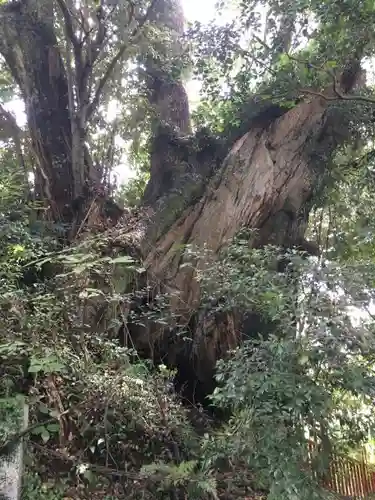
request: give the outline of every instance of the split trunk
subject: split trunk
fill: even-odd
[[[172,189],[156,201],[142,244],[142,251],[150,281],[169,293],[175,320],[173,327],[162,328],[149,324],[147,328],[129,327],[133,342],[145,353],[168,362],[178,368],[180,381],[190,383],[188,394],[190,398],[194,392],[197,400],[202,400],[214,387],[214,372],[216,361],[239,344],[244,335],[257,335],[263,329],[262,320],[254,311],[242,311],[238,314],[215,315],[209,311],[199,312],[201,290],[197,275],[207,264],[207,254],[212,259],[217,258],[221,249],[243,228],[256,230],[253,245],[260,246],[271,244],[286,248],[298,248],[314,253],[317,247],[304,239],[309,215],[317,188],[325,177],[326,159],[335,149],[340,139],[336,134],[327,100],[314,97],[298,105],[267,125],[253,127],[233,145],[219,166],[214,155],[199,162],[199,152],[187,159],[182,145],[176,145],[172,156],[175,160],[180,156],[177,166],[178,179],[189,178],[189,182],[176,181]],[[186,245],[198,252],[205,250],[205,259],[197,258],[193,267],[184,265]],[[186,335],[177,335],[180,328],[189,332],[190,340],[182,340]]]

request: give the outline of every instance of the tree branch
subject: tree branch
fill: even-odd
[[[91,42],[89,34],[84,38],[87,40],[88,44],[87,52],[78,84],[78,93],[80,100],[80,107],[86,121],[87,118],[85,110],[89,105],[89,97],[91,90],[91,85],[89,85],[90,77],[92,74],[93,67],[102,49],[107,32],[104,21],[106,19],[99,13],[102,11],[97,11],[97,21],[98,23],[96,37]]]
[[[350,101],[354,101],[373,104],[375,105],[375,98],[365,96],[357,95],[348,95],[342,94],[338,92],[335,96],[328,96],[320,92],[307,89],[300,89],[300,92],[304,94],[310,94],[321,98],[327,101],[336,101],[341,100]]]
[[[73,47],[76,63],[76,64],[82,68],[83,64],[82,56],[82,52],[80,43],[74,32],[73,22],[72,19],[72,15],[69,9],[64,0],[57,0],[58,4],[63,15],[65,25],[66,33]]]
[[[352,95],[346,94],[340,89],[340,85],[338,81],[337,77],[334,71],[328,68],[321,67],[311,63],[307,61],[303,61],[289,54],[287,54],[290,59],[304,65],[308,65],[309,67],[318,71],[322,71],[326,73],[331,77],[332,81],[332,89],[334,94],[333,96],[327,95],[322,92],[312,90],[304,88],[299,90],[301,93],[313,95],[321,98],[327,101],[335,101],[339,100],[350,101],[354,101],[366,103],[375,104],[375,98],[370,97],[361,95]]]
[[[88,48],[87,58],[84,71],[84,74],[87,66],[91,67],[94,65],[102,47],[106,36],[106,28],[104,22],[104,17],[102,17],[97,14],[98,26],[96,35],[94,39],[90,44]]]
[[[156,5],[159,0],[152,0],[144,16],[138,21],[137,25],[134,29],[130,36],[121,46],[116,54],[110,62],[103,76],[99,82],[92,101],[88,107],[87,115],[87,119],[90,119],[97,108],[104,88],[108,81],[116,65],[120,61],[124,54],[130,40],[135,38],[140,32],[143,27],[148,21],[152,12]]]

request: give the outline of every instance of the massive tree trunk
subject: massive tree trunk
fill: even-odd
[[[326,100],[314,97],[300,104],[266,127],[252,129],[235,143],[221,165],[206,182],[205,192],[200,198],[192,201],[169,226],[163,228],[163,234],[155,234],[155,226],[166,223],[159,215],[173,211],[174,196],[167,197],[165,211],[155,213],[151,221],[151,229],[146,235],[143,246],[143,253],[149,274],[155,282],[163,283],[164,289],[171,293],[171,305],[179,326],[189,327],[193,339],[186,344],[173,338],[177,330],[157,329],[139,332],[135,342],[145,350],[150,342],[163,345],[161,354],[169,359],[171,363],[186,371],[185,362],[190,363],[195,377],[200,381],[203,394],[212,390],[213,374],[216,361],[237,345],[242,335],[241,327],[242,321],[228,316],[219,318],[204,314],[192,321],[200,302],[200,285],[196,277],[196,270],[202,269],[207,261],[198,259],[194,268],[183,266],[185,245],[191,245],[198,250],[207,247],[213,259],[227,242],[243,227],[257,229],[256,245],[274,244],[286,247],[305,247],[304,235],[315,188],[324,173],[324,163],[319,170],[315,156],[321,147],[326,154],[332,152],[337,143],[333,131],[328,132],[329,115]],[[254,323],[260,319],[253,317]],[[168,208],[168,198],[171,204]]]
[[[175,321],[174,328],[161,328],[151,324],[146,328],[130,328],[132,339],[142,351],[168,361],[179,369],[182,379],[195,378],[200,386],[200,398],[213,390],[213,377],[216,361],[238,344],[244,332],[243,314],[215,316],[209,312],[198,313],[201,291],[196,271],[204,268],[206,261],[198,258],[194,267],[182,266],[186,244],[201,251],[205,246],[214,260],[225,244],[243,228],[257,230],[253,245],[262,246],[268,244],[316,251],[316,247],[304,239],[309,215],[317,188],[324,178],[327,159],[344,139],[337,128],[337,113],[329,105],[329,99],[317,96],[311,96],[269,123],[261,125],[254,124],[245,135],[235,142],[220,165],[216,163],[220,156],[211,150],[206,154],[189,147],[182,135],[161,131],[155,136],[153,146],[158,140],[161,146],[155,164],[152,149],[151,178],[145,194],[144,205],[151,207],[148,227],[143,240],[142,251],[151,281],[170,294]],[[360,69],[356,61],[356,68],[349,83],[344,73],[340,82],[342,91],[348,92],[353,88]],[[181,326],[190,332],[192,338],[187,342],[176,334]],[[246,312],[253,323],[250,327],[258,328],[261,322],[258,316],[252,312]],[[170,117],[173,132],[179,119],[174,115]],[[186,105],[182,105],[181,121],[185,122]],[[328,95],[334,98],[333,90],[327,89]],[[169,179],[169,183],[163,181],[164,176]],[[181,92],[183,104],[185,98]]]

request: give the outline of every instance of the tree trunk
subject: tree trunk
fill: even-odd
[[[235,143],[220,169],[209,182],[204,196],[196,203],[189,207],[158,241],[153,249],[147,253],[147,263],[151,266],[154,273],[172,286],[184,292],[181,298],[181,309],[195,307],[199,304],[199,292],[189,271],[180,270],[182,250],[176,251],[176,247],[191,244],[199,248],[205,246],[215,254],[243,227],[258,229],[258,245],[273,244],[289,247],[302,244],[306,227],[307,219],[302,213],[310,200],[317,180],[317,174],[311,167],[311,149],[314,137],[318,137],[325,124],[326,100],[315,98],[297,106],[266,128],[252,130]]]
[[[27,1],[8,4],[2,7],[0,14],[0,50],[21,90],[25,102],[28,124],[34,150],[38,163],[38,173],[39,181],[43,186],[44,196],[49,200],[53,220],[68,222],[71,218],[71,203],[74,197],[74,182],[71,159],[71,127],[69,113],[67,79],[53,28],[53,19],[50,1],[26,0]]]
[[[243,227],[257,231],[253,245],[260,246],[271,244],[287,248],[294,247],[316,253],[316,245],[306,241],[304,237],[314,197],[324,178],[328,159],[345,138],[340,132],[338,112],[329,107],[329,100],[314,95],[267,124],[255,125],[234,144],[221,165],[217,167],[218,155],[187,148],[181,137],[167,140],[162,134],[156,137],[164,147],[165,156],[158,159],[159,169],[151,169],[150,189],[159,182],[159,191],[155,199],[150,199],[146,190],[145,204],[153,205],[154,213],[145,236],[142,250],[152,283],[162,283],[163,290],[169,293],[176,328],[163,329],[153,325],[144,330],[135,329],[133,340],[143,352],[155,354],[178,368],[181,378],[196,380],[199,400],[214,389],[214,373],[216,362],[239,343],[244,334],[251,336],[270,328],[253,310],[219,316],[206,312],[197,312],[200,304],[200,285],[197,279],[197,270],[203,271],[207,260],[197,259],[195,269],[182,265],[185,261],[184,253],[186,244],[198,250],[208,249],[213,260],[219,252]],[[344,71],[340,84],[346,93],[355,86],[360,69],[358,64],[349,84]],[[189,342],[183,342],[184,335],[176,335],[180,327],[191,333]],[[160,181],[164,175],[176,180],[170,186]],[[334,97],[331,89],[327,94]]]
[[[272,244],[286,248],[316,249],[305,240],[304,236],[315,194],[323,179],[327,160],[343,138],[336,129],[337,113],[329,107],[329,100],[316,96],[310,97],[267,124],[256,124],[233,144],[225,159],[218,164],[221,155],[212,143],[199,148],[185,137],[190,132],[187,98],[180,78],[171,81],[164,68],[153,61],[148,66],[150,77],[150,101],[160,119],[154,133],[151,149],[151,177],[145,193],[144,204],[148,209],[148,221],[142,240],[141,249],[150,282],[158,289],[169,294],[174,323],[167,328],[148,323],[146,328],[128,324],[133,344],[144,354],[178,367],[180,382],[195,380],[201,388],[197,399],[202,400],[214,387],[214,372],[216,361],[237,345],[244,333],[245,322],[249,328],[268,328],[254,311],[242,312],[219,316],[206,312],[198,312],[201,292],[196,270],[204,270],[205,260],[197,258],[195,269],[181,265],[185,262],[184,249],[188,245],[198,250],[209,249],[212,260],[238,231],[244,228],[256,230],[255,246]],[[178,33],[181,26],[181,17],[171,15],[165,24]],[[359,65],[350,83],[342,78],[341,87],[345,93],[354,88]],[[183,340],[186,335],[176,335],[180,327],[192,335],[188,343]],[[174,25],[168,24],[172,18],[178,21]]]
[[[191,133],[190,115],[188,97],[181,78],[179,69],[177,65],[183,54],[183,47],[181,42],[184,32],[184,21],[183,12],[180,0],[165,0],[157,2],[152,21],[161,29],[165,30],[170,41],[167,47],[160,49],[158,59],[146,55],[145,63],[147,76],[147,84],[149,96],[149,101],[154,111],[153,127],[150,154],[151,177],[144,194],[144,203],[151,205],[161,201],[163,194],[172,190],[182,172],[175,168],[180,159],[175,150],[165,139],[165,128],[168,127],[168,134],[172,131],[179,136],[185,136]],[[173,68],[177,74],[171,76]]]
[[[324,164],[320,172],[313,157],[322,148],[326,154],[332,153],[337,144],[334,131],[327,133],[329,118],[326,99],[314,98],[300,104],[266,127],[251,130],[235,143],[221,166],[207,182],[205,193],[198,201],[191,203],[161,236],[155,235],[154,227],[162,224],[159,211],[152,219],[152,230],[147,233],[143,245],[143,253],[148,271],[154,282],[163,283],[165,290],[171,293],[171,307],[177,318],[178,327],[187,326],[192,333],[191,341],[185,344],[171,339],[175,332],[158,329],[142,333],[136,340],[137,345],[145,350],[150,341],[166,346],[161,354],[169,359],[171,364],[182,366],[188,360],[196,378],[201,382],[203,394],[213,389],[213,375],[216,361],[237,345],[241,338],[241,320],[237,321],[235,316],[218,318],[208,314],[195,319],[192,329],[192,317],[200,304],[200,285],[196,278],[196,270],[203,270],[206,261],[198,260],[195,269],[183,265],[185,245],[190,245],[198,250],[206,247],[214,258],[227,242],[242,228],[257,229],[256,245],[272,244],[287,247],[302,247],[314,190],[323,175]],[[167,202],[165,212],[172,211]]]

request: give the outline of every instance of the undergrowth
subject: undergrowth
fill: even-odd
[[[60,248],[53,228],[34,220],[35,209],[31,204],[21,203],[23,189],[6,170],[2,175],[0,238],[1,321],[0,362],[0,441],[3,445],[15,441],[14,412],[21,398],[27,402],[30,413],[22,500],[58,500],[63,498],[208,499],[267,498],[271,500],[321,499],[330,497],[320,481],[329,464],[329,456],[360,446],[374,426],[373,400],[374,394],[373,361],[374,357],[373,324],[370,319],[354,324],[348,312],[351,306],[368,308],[375,269],[364,262],[342,266],[312,261],[297,252],[284,252],[272,247],[254,251],[247,245],[252,235],[240,234],[221,255],[220,262],[213,262],[207,252],[197,254],[187,247],[185,255],[207,260],[204,273],[196,273],[202,287],[202,310],[228,314],[233,310],[256,311],[263,322],[273,326],[272,335],[260,330],[244,333],[244,343],[217,366],[217,389],[212,396],[212,404],[225,410],[230,419],[199,433],[172,387],[173,372],[163,365],[155,367],[129,347],[120,346],[116,333],[128,318],[130,302],[144,282],[145,271],[125,240],[119,251],[112,251],[109,234],[85,237],[69,248]],[[150,320],[168,323],[168,297],[166,293],[157,311],[149,309]],[[318,453],[308,455],[307,439],[315,441]],[[284,272],[278,271],[282,259]]]

